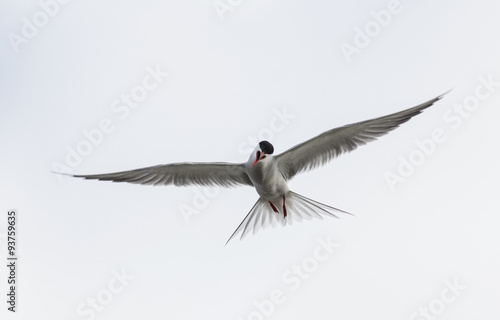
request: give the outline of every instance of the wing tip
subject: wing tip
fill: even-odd
[[[50,172],[58,175],[62,175],[72,177],[78,177],[74,175],[69,173],[63,172],[50,171]]]
[[[441,100],[446,94],[450,93],[453,89],[454,88],[452,88],[448,90],[437,97],[437,100]]]

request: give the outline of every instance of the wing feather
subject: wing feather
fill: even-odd
[[[83,175],[72,175],[75,177],[87,179],[92,179],[117,182],[126,182],[138,184],[153,185],[171,185],[182,186],[193,185],[230,187],[238,185],[246,185],[253,186],[245,170],[244,164],[218,163],[173,163],[175,164],[160,165],[133,170],[120,172],[103,174]]]
[[[278,167],[284,177],[288,180],[292,178],[297,174],[317,167],[326,163],[340,155],[354,150],[359,146],[366,144],[388,133],[432,105],[444,96],[444,94],[407,110],[385,116],[332,129],[317,136],[309,140],[295,146],[281,154],[276,156],[278,163]]]

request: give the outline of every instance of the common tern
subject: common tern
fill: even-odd
[[[297,221],[308,220],[325,216],[337,217],[333,212],[350,213],[305,197],[290,190],[287,183],[297,174],[325,164],[340,155],[351,151],[386,134],[417,115],[443,97],[444,94],[409,109],[373,119],[347,125],[329,130],[311,139],[299,144],[280,154],[274,156],[274,147],[269,141],[262,141],[257,145],[245,163],[228,163],[224,162],[204,163],[175,163],[113,173],[85,175],[69,175],[74,177],[119,182],[125,182],[148,185],[167,185],[184,186],[193,185],[230,187],[243,185],[254,187],[260,197],[226,243],[239,234],[241,239],[251,232],[255,234],[258,230],[279,224],[285,225]]]

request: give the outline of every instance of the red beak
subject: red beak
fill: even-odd
[[[256,159],[253,165],[252,164],[252,169],[257,163],[257,162],[265,158],[265,154],[259,151],[257,151],[256,155]]]

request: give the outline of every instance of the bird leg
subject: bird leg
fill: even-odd
[[[283,209],[285,219],[287,215],[287,212],[285,200],[285,196],[283,196]]]
[[[272,202],[268,201],[270,205],[275,213],[278,213],[278,209],[276,207]]]

